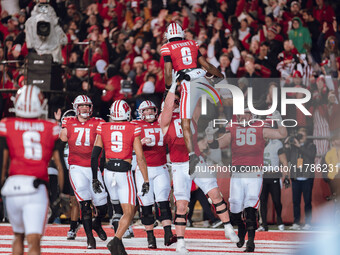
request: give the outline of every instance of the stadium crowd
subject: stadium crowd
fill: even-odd
[[[168,25],[172,22],[180,23],[185,32],[186,39],[197,40],[201,54],[224,74],[227,79],[236,78],[239,86],[245,93],[248,87],[256,88],[255,98],[259,101],[271,103],[270,92],[272,87],[300,87],[309,89],[313,96],[306,107],[312,112],[312,117],[307,117],[294,107],[284,117],[297,120],[299,128],[306,128],[308,134],[321,139],[314,139],[319,162],[330,148],[329,139],[336,138],[340,128],[340,90],[338,83],[340,76],[340,33],[339,28],[340,14],[340,3],[336,1],[312,0],[289,1],[285,0],[181,0],[138,0],[126,1],[104,0],[81,0],[77,1],[51,0],[50,2],[59,18],[59,22],[67,37],[69,43],[62,48],[63,64],[63,86],[67,100],[60,100],[59,96],[51,97],[49,101],[52,113],[61,107],[65,111],[71,108],[76,95],[85,94],[90,96],[94,105],[94,116],[99,116],[106,120],[110,105],[116,100],[125,99],[133,109],[132,113],[136,118],[138,105],[146,99],[151,100],[160,108],[165,89],[164,78],[164,61],[160,53],[160,48],[166,41],[164,33]],[[24,60],[29,51],[25,41],[25,24],[34,5],[34,1],[1,1],[0,46],[0,61],[13,60],[21,60],[0,65],[0,88],[9,89],[18,89],[25,84]],[[0,98],[0,118],[11,115],[8,110],[11,106],[10,94],[3,92]],[[230,118],[229,98],[225,98],[226,107],[216,114]],[[267,83],[250,82],[254,78],[272,78]],[[297,98],[302,97],[297,93],[290,96]]]

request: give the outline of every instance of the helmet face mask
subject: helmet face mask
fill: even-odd
[[[158,111],[156,106],[153,102],[149,100],[144,100],[140,105],[138,109],[138,113],[141,119],[146,121],[149,122],[153,122],[156,120]],[[153,109],[153,113],[149,110],[152,109]]]
[[[93,104],[91,100],[88,96],[84,95],[80,95],[76,97],[73,103],[73,109],[76,113],[76,116],[79,116],[86,119],[90,117],[92,115],[93,109]],[[90,109],[86,110],[80,109],[81,105],[82,107],[84,105],[88,105]]]
[[[47,112],[46,105],[47,107],[47,99],[44,99],[44,97],[40,89],[36,86],[30,85],[26,85],[24,86],[18,90],[16,96],[12,98],[12,99],[14,103],[14,111],[17,117],[28,118],[39,118],[42,114],[46,114]]]
[[[110,108],[110,113],[109,117],[114,121],[130,121],[131,117],[131,109],[127,102],[123,100],[117,100],[115,101],[114,101]]]
[[[166,31],[165,36],[168,41],[173,38],[185,38],[185,35],[183,30],[181,26],[177,23],[173,22],[174,23],[170,23]]]

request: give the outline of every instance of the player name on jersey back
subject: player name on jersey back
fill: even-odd
[[[126,126],[118,125],[112,125],[111,127],[110,125],[110,130],[125,130],[126,128]]]
[[[182,42],[176,43],[171,45],[171,48],[174,49],[186,46],[195,45],[193,41],[185,41],[187,42]]]
[[[20,121],[16,120],[14,124],[14,126],[15,130],[26,131],[44,131],[45,127],[44,128],[44,123],[37,123],[39,122],[34,123],[25,121]]]

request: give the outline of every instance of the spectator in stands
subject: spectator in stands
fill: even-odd
[[[292,40],[293,43],[295,47],[298,51],[299,53],[303,54],[307,53],[307,50],[309,50],[312,44],[311,37],[309,32],[307,28],[303,27],[302,20],[298,17],[294,17],[292,20],[292,29],[289,31],[288,36],[290,40]]]
[[[302,12],[303,15],[303,19],[308,28],[311,35],[312,45],[311,49],[311,53],[313,57],[315,62],[320,63],[321,61],[320,50],[319,52],[318,45],[318,40],[320,33],[320,22],[313,16],[313,12],[312,11],[308,9],[304,9]]]
[[[307,139],[307,130],[304,128],[300,128],[298,131],[296,136],[290,136],[286,138],[285,143],[285,150],[288,160],[293,167],[296,167],[297,170],[290,173],[290,176],[292,180],[293,204],[294,212],[294,225],[289,229],[297,230],[301,229],[300,223],[300,219],[301,195],[303,195],[305,206],[305,224],[303,230],[311,230],[312,208],[312,194],[315,172],[316,171],[311,171],[311,169],[307,167],[315,163],[316,149],[315,145]]]
[[[328,103],[328,90],[326,84],[325,77],[321,74],[317,79],[315,84],[313,84],[312,89],[312,98],[311,105],[312,103],[311,111],[313,118],[313,136],[320,137],[325,137],[325,139],[315,139],[314,143],[316,146],[318,156],[319,155],[325,155],[329,148],[328,136],[330,138],[330,134],[328,120],[329,118],[327,105]],[[320,158],[315,162],[320,164]]]

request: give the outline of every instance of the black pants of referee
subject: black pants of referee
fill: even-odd
[[[282,224],[281,211],[282,213],[281,193],[280,178],[264,178],[263,181],[262,192],[260,198],[260,209],[262,221],[262,225],[263,227],[267,227],[267,211],[268,195],[271,194],[272,200],[276,211],[277,217],[277,224],[280,225]]]

